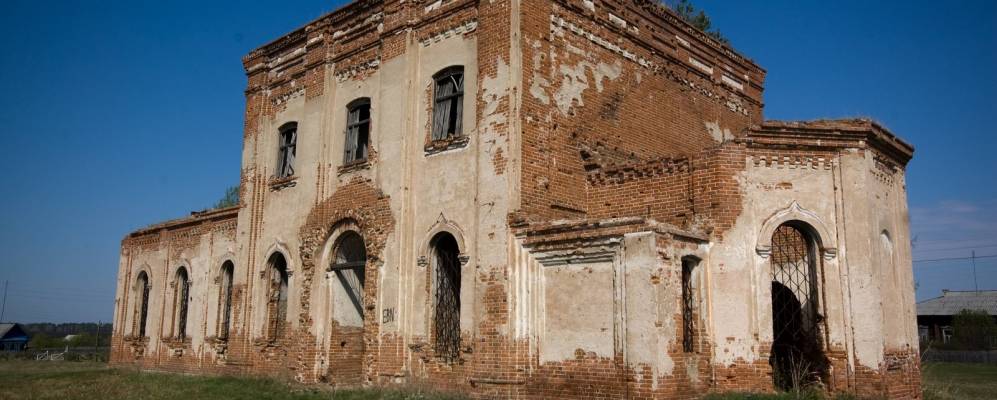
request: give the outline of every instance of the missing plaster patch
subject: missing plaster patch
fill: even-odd
[[[704,123],[705,127],[710,134],[713,139],[717,142],[722,142],[735,138],[732,134],[729,129],[721,129],[719,122],[712,122],[708,121]]]
[[[540,71],[541,71],[543,59],[543,53],[540,51],[541,45],[539,41],[535,41],[533,45],[534,50],[533,61],[533,74],[532,83],[529,90],[530,94],[535,98],[539,100],[543,105],[550,105],[550,98],[545,90],[550,86],[550,81],[545,78]]]
[[[596,64],[586,61],[581,61],[574,66],[566,65],[561,65],[559,71],[562,76],[561,84],[554,96],[555,103],[564,116],[570,115],[571,109],[575,105],[584,107],[583,92],[591,87],[587,74],[591,73],[597,91],[603,92],[603,79],[615,80],[622,75],[622,64],[618,61],[612,64],[602,63]]]

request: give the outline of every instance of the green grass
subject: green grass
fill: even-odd
[[[947,363],[927,363],[922,365],[922,385],[924,400],[958,400],[997,399],[997,365],[987,364]],[[754,394],[731,393],[708,395],[703,400],[824,400],[828,398],[821,393],[813,391],[798,393]],[[857,400],[861,398],[846,394],[829,398],[833,400]]]
[[[89,362],[2,361],[0,365],[0,399],[92,399],[107,400],[130,399],[157,400],[161,399],[200,400],[223,399],[330,400],[401,400],[436,399],[458,399],[459,397],[437,394],[428,391],[410,390],[405,391],[366,389],[333,391],[320,389],[315,385],[310,386],[290,384],[274,380],[239,377],[213,377],[147,372],[108,368],[106,364]]]
[[[853,400],[859,398],[846,394],[829,397],[818,391],[804,391],[797,393],[754,394],[731,393],[717,394],[706,395],[702,400],[825,400],[829,399],[834,400]]]
[[[0,361],[0,400],[13,399],[94,399],[104,400],[135,399],[153,400],[166,399],[194,400],[231,399],[315,400],[384,400],[457,399],[461,398],[422,390],[392,390],[366,389],[333,391],[320,389],[320,385],[297,385],[275,380],[239,377],[218,377],[196,376],[108,368],[106,364],[89,362]],[[924,400],[997,399],[997,366],[984,364],[929,363],[922,365]],[[825,400],[824,396],[815,392],[767,394],[716,394],[705,397],[706,400]],[[845,395],[831,398],[835,400],[856,399]]]
[[[997,365],[989,364],[945,363],[927,363],[922,366],[922,384],[925,400],[986,399],[997,399]]]

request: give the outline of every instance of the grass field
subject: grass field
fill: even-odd
[[[203,377],[108,368],[104,364],[89,362],[0,361],[0,400],[13,399],[88,399],[110,400],[129,399],[157,400],[162,399],[200,400],[225,399],[325,400],[360,400],[455,399],[459,398],[425,391],[351,390],[335,391],[319,390],[312,386],[296,385],[265,379],[226,377]],[[997,366],[978,364],[933,363],[923,365],[923,376],[925,400],[997,399]],[[729,394],[708,396],[708,400],[817,400],[823,397],[817,394],[796,395],[785,393],[774,395],[749,395]],[[838,399],[855,399],[848,396],[842,396]]]
[[[997,365],[989,364],[940,363],[927,363],[922,366],[922,377],[925,400],[986,399],[997,399]]]
[[[106,364],[90,362],[1,361],[0,366],[0,400],[83,399],[114,400],[128,399],[159,400],[267,399],[278,400],[382,400],[459,399],[459,397],[436,394],[426,391],[350,390],[333,391],[329,390],[319,390],[315,387],[289,384],[272,380],[235,377],[205,377],[107,368]]]

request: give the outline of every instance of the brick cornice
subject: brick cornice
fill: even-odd
[[[904,167],[913,156],[914,147],[874,121],[867,119],[843,119],[841,120],[789,121],[768,121],[749,129],[743,141],[750,147],[766,147],[787,148],[798,147],[814,149],[870,147]]]

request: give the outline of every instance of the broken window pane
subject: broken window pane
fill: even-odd
[[[280,141],[277,167],[276,165],[275,175],[280,178],[294,176],[294,160],[296,153],[296,143],[297,123],[293,122],[286,123],[279,129],[280,137]]]
[[[369,136],[371,116],[370,111],[370,100],[365,98],[352,102],[348,107],[348,111],[346,135],[346,141],[344,153],[344,164],[346,164],[367,159],[368,155]]]
[[[432,140],[440,140],[462,135],[462,103],[464,91],[463,84],[463,66],[449,67],[434,76],[435,83],[432,134]]]
[[[355,232],[347,232],[340,238],[336,248],[336,258],[330,268],[334,273],[342,286],[346,294],[361,320],[364,318],[363,304],[366,257],[366,250],[364,242],[361,236]]]

